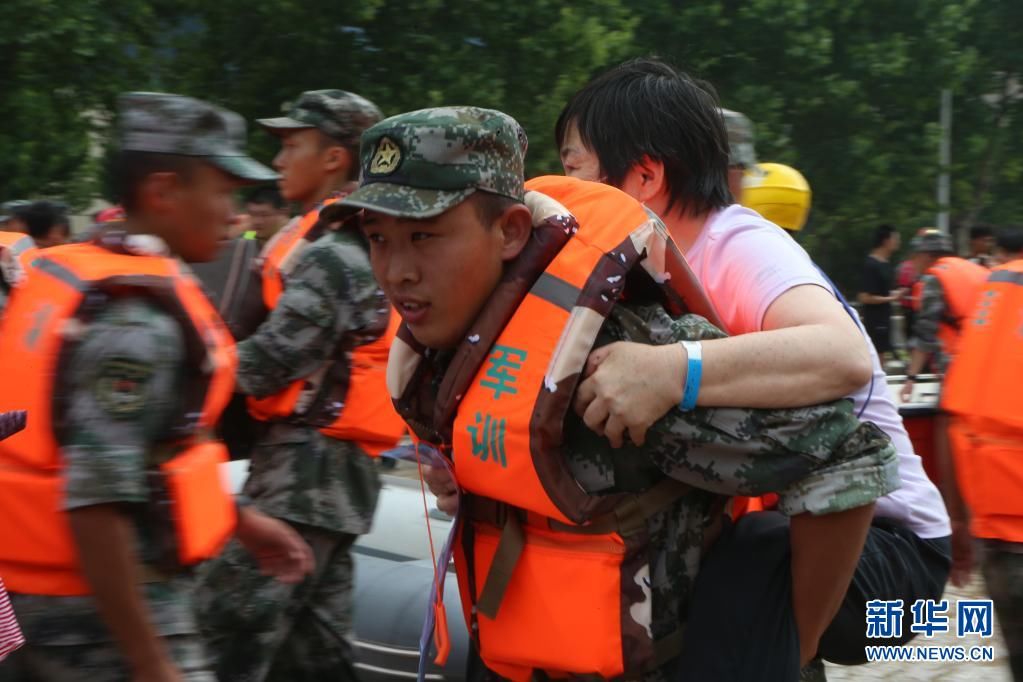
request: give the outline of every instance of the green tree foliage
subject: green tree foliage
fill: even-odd
[[[820,263],[852,294],[873,229],[880,221],[897,224],[905,236],[935,220],[940,90],[950,87],[955,95],[952,210],[953,224],[1021,222],[1023,163],[1021,124],[1023,57],[1015,38],[1023,33],[1023,4],[1013,0],[651,0],[642,4],[619,0],[525,0],[498,4],[481,0],[227,0],[123,0],[115,4],[93,0],[8,0],[0,11],[11,30],[0,35],[0,198],[59,195],[79,204],[98,191],[96,149],[112,113],[116,92],[132,89],[172,90],[221,103],[251,118],[275,115],[302,90],[331,87],[354,90],[376,101],[387,114],[441,104],[474,104],[502,109],[520,119],[530,136],[529,174],[559,171],[552,133],[555,118],[568,97],[594,73],[631,56],[658,54],[714,84],[725,106],[744,112],[755,122],[760,159],[791,164],[805,173],[815,192],[810,225],[800,239]],[[276,147],[273,138],[253,128],[250,151],[268,162]]]

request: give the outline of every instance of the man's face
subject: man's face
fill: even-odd
[[[898,250],[901,244],[901,238],[898,232],[894,232],[889,238],[888,243],[888,249],[893,253]]]
[[[70,226],[65,223],[58,223],[53,225],[44,237],[35,239],[35,243],[38,248],[47,248],[64,245],[70,240]]]
[[[197,164],[187,179],[179,177],[177,185],[169,203],[166,218],[168,227],[162,236],[172,251],[187,262],[202,262],[213,260],[217,255],[221,240],[227,236],[234,206],[233,193],[239,186],[238,181],[217,168],[205,163]]]
[[[288,201],[303,202],[312,201],[323,187],[327,171],[325,164],[331,147],[324,144],[323,136],[317,129],[284,130],[280,135],[282,147],[273,161],[273,166],[281,175],[278,184],[282,196]]]
[[[974,254],[979,255],[991,253],[995,245],[996,239],[992,236],[987,236],[983,237],[979,237],[971,240],[971,249]]]
[[[362,228],[370,244],[370,257],[375,277],[418,341],[428,347],[438,349],[453,348],[463,340],[483,306],[499,282],[502,272],[503,232],[496,226],[484,226],[472,201],[467,200],[437,217],[421,220],[398,218],[367,210]]]
[[[23,220],[16,216],[11,216],[4,224],[2,227],[3,231],[22,233],[27,233],[27,226]]]
[[[257,238],[264,241],[269,239],[287,222],[288,216],[285,210],[276,208],[272,203],[249,203],[245,207],[250,218],[251,229],[255,231]]]
[[[566,126],[564,139],[560,151],[560,157],[566,176],[597,182],[604,181],[597,155],[584,144],[577,127],[573,121]]]

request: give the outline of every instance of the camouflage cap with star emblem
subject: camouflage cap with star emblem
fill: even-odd
[[[741,113],[721,108],[720,110],[725,122],[729,146],[729,165],[752,169],[757,163],[754,144],[753,126],[749,119]]]
[[[381,111],[374,103],[354,93],[337,89],[327,89],[303,92],[284,117],[258,119],[257,123],[273,134],[288,130],[316,128],[328,136],[347,145],[356,146],[363,132],[383,118]]]
[[[950,236],[933,227],[929,227],[920,229],[910,242],[910,250],[914,253],[925,253],[950,254],[955,252],[953,244]]]
[[[479,190],[522,201],[524,197],[524,158],[527,142],[524,131],[515,119],[499,111],[473,107],[442,107],[409,112],[389,118],[372,127],[363,135],[360,154],[362,186],[341,202],[343,206],[367,209],[405,218],[430,218],[451,209]]]
[[[275,172],[244,154],[246,125],[243,118],[238,114],[194,98],[165,93],[133,92],[121,95],[119,99],[119,148],[123,151],[131,151],[201,157],[209,163],[238,179],[250,182],[264,182],[276,180],[279,176]]]

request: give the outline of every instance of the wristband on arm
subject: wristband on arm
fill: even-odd
[[[690,411],[695,408],[702,378],[702,346],[701,342],[684,341],[680,343],[686,351],[688,359],[683,397],[679,407],[681,411]]]

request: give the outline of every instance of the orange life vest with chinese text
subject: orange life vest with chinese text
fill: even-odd
[[[451,456],[458,485],[467,493],[455,558],[465,618],[487,668],[511,680],[528,680],[537,670],[551,676],[594,675],[610,678],[650,669],[676,656],[680,632],[655,640],[650,630],[653,596],[645,579],[649,576],[646,518],[675,504],[690,488],[667,477],[639,494],[590,495],[577,483],[561,450],[563,424],[588,356],[608,315],[619,300],[634,290],[653,291],[671,314],[695,312],[716,321],[712,308],[662,223],[626,194],[604,184],[551,176],[528,181],[526,200],[534,215],[534,233],[519,257],[507,266],[502,281],[452,360],[439,388],[433,426],[425,426],[414,405],[424,350],[403,327],[392,349],[389,373],[391,394],[417,436],[436,441]]]

